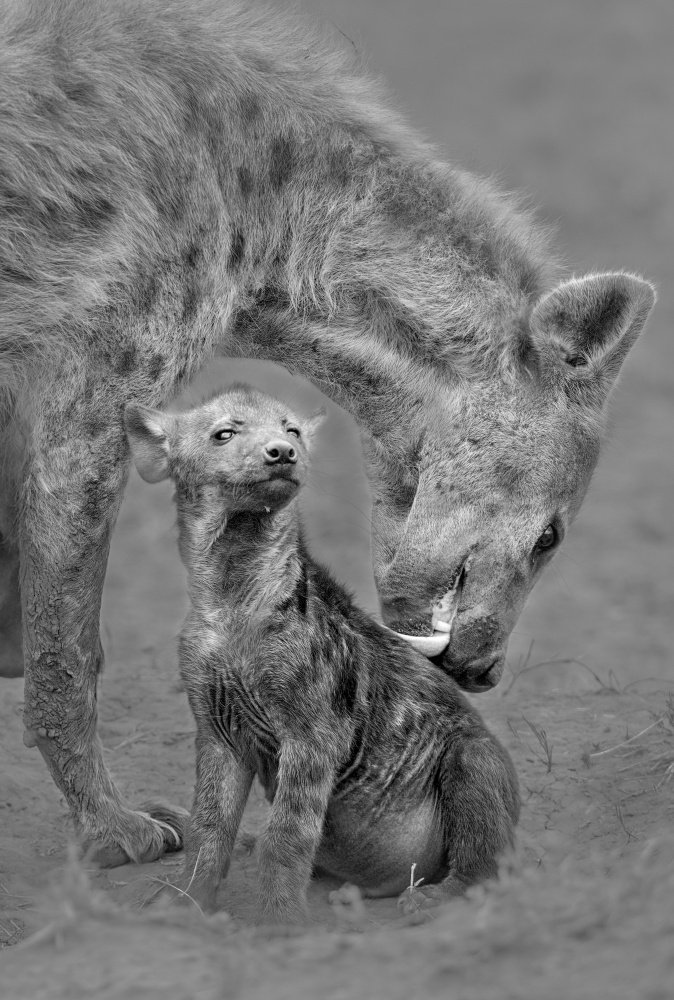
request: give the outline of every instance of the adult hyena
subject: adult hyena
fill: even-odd
[[[106,863],[157,857],[168,833],[150,814],[130,810],[107,775],[96,734],[96,682],[102,663],[98,618],[108,547],[127,473],[128,451],[120,415],[129,398],[155,407],[167,399],[215,347],[276,360],[307,376],[353,413],[361,429],[373,497],[373,556],[385,621],[406,633],[430,632],[437,608],[470,555],[458,616],[441,664],[467,689],[482,690],[498,682],[509,632],[536,577],[559,544],[585,493],[598,452],[606,397],[654,302],[650,285],[627,274],[596,275],[556,285],[545,237],[515,204],[478,179],[443,165],[387,106],[376,86],[316,31],[239,0],[0,0],[0,275],[4,544],[0,550],[11,589],[20,557],[27,744],[38,746],[72,811],[81,839]],[[12,627],[14,590],[0,604],[0,622]],[[179,812],[164,815],[180,827]]]
[[[410,869],[437,895],[458,895],[474,882],[496,875],[499,857],[511,844],[520,806],[516,774],[511,760],[451,678],[391,631],[368,617],[307,551],[300,524],[298,497],[308,473],[308,447],[321,414],[301,422],[281,403],[239,383],[185,413],[171,414],[131,404],[125,414],[133,459],[142,477],[153,483],[169,477],[175,485],[180,551],[187,570],[191,607],[180,637],[180,670],[196,723],[197,781],[177,898],[194,900],[202,909],[214,910],[218,885],[227,872],[237,831],[254,776],[259,778],[271,803],[270,819],[260,843],[258,921],[266,923],[298,922],[307,918],[306,897],[312,867],[356,885],[369,897],[398,895],[408,886]]]

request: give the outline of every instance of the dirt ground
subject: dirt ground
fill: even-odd
[[[674,245],[674,7],[669,0],[396,0],[317,0],[312,4],[340,27],[388,77],[412,116],[454,159],[482,172],[497,171],[506,186],[528,190],[554,223],[574,271],[615,268],[644,273],[659,284],[660,301],[642,342],[635,349],[613,406],[614,431],[586,505],[562,552],[535,591],[511,639],[508,673],[497,690],[474,701],[516,760],[524,801],[517,857],[505,867],[500,881],[447,906],[421,926],[405,926],[393,900],[333,908],[327,898],[333,885],[316,881],[310,894],[314,924],[299,935],[273,938],[249,927],[255,882],[255,859],[240,849],[214,918],[140,905],[177,868],[180,856],[149,865],[86,873],[68,858],[69,826],[63,803],[37,753],[22,746],[21,681],[4,680],[0,689],[0,997],[4,1000],[124,1000],[398,998],[666,1000],[674,996],[674,667],[672,660],[674,549],[672,532],[674,383],[671,273]],[[132,801],[159,796],[189,807],[193,780],[192,721],[178,684],[173,640],[185,609],[184,578],[177,556],[169,489],[146,486],[133,476],[113,544],[102,618],[107,660],[101,695],[100,730],[110,768]],[[367,555],[367,491],[359,470],[355,435],[347,419],[333,411],[306,514],[315,549],[370,609],[375,599]],[[213,383],[241,375],[311,406],[315,392],[266,366],[218,361],[203,377]],[[254,792],[244,824],[259,829],[266,807]]]

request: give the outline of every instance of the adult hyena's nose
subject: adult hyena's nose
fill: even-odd
[[[297,461],[297,450],[289,443],[281,439],[269,441],[263,448],[264,459],[267,464],[295,464]]]

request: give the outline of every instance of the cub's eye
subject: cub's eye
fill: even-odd
[[[285,429],[288,434],[291,434],[299,439],[301,435],[299,428],[293,425],[288,425]]]
[[[535,551],[539,552],[550,549],[558,543],[559,537],[557,529],[552,524],[548,524],[537,540],[535,546]]]
[[[230,429],[224,428],[214,432],[212,435],[212,439],[217,443],[222,444],[228,442],[233,437],[235,432]]]

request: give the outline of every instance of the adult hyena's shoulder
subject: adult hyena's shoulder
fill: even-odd
[[[1,0],[0,5],[0,202],[5,238],[0,245],[0,286],[3,352],[15,346],[14,361],[19,363],[27,340],[59,327],[62,337],[90,324],[92,313],[115,304],[115,296],[131,297],[133,311],[153,311],[158,291],[156,275],[167,258],[180,260],[181,273],[203,269],[203,258],[223,240],[222,255],[235,265],[243,258],[243,236],[229,233],[230,218],[252,195],[258,164],[266,163],[264,195],[276,199],[292,173],[300,140],[336,126],[403,149],[417,139],[386,107],[378,90],[345,47],[299,19],[246,2],[136,0]]]

